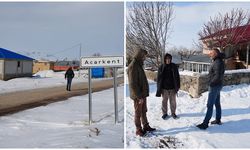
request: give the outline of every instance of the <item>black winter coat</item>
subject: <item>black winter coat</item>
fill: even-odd
[[[68,69],[65,74],[65,78],[74,78],[74,73],[72,69]]]
[[[210,67],[208,77],[209,75],[209,86],[213,87],[216,86],[221,86],[223,85],[223,81],[225,69],[225,65],[223,60],[221,60],[225,57],[224,56],[221,52],[213,61]]]
[[[157,79],[157,89],[156,96],[159,97],[161,96],[163,87],[162,85],[163,83],[163,77],[164,73],[163,75],[164,69],[166,64],[162,64],[159,68],[158,70]],[[173,63],[169,64],[171,65],[171,69],[173,74],[174,84],[174,88],[176,92],[177,93],[180,87],[180,79],[179,72],[177,66]]]

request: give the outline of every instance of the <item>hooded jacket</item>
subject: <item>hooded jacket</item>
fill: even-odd
[[[74,73],[72,69],[73,68],[69,68],[66,72],[65,74],[65,78],[72,78],[73,80],[74,77]]]
[[[208,78],[209,76],[209,86],[213,87],[216,86],[222,86],[223,84],[224,75],[225,69],[225,65],[223,59],[226,56],[222,53],[220,53],[217,55],[218,56],[214,58],[212,63],[211,64],[209,71]]]
[[[129,85],[130,97],[131,99],[135,100],[148,97],[149,95],[149,87],[148,83],[143,67],[143,60],[144,54],[145,56],[147,52],[146,51],[142,49],[138,49],[131,63],[129,64],[127,72],[128,74]]]
[[[161,65],[158,70],[157,79],[157,89],[156,96],[159,97],[161,96],[163,87],[163,75],[166,64],[165,63]],[[170,65],[172,71],[173,79],[174,89],[177,93],[180,87],[180,79],[179,72],[177,66],[173,63],[168,64]]]

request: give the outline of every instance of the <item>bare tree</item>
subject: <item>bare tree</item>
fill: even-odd
[[[184,48],[181,48],[178,52],[179,56],[180,55],[182,62],[184,58],[188,59],[192,56],[195,55],[196,51],[194,50],[190,50],[186,48],[182,47]]]
[[[185,47],[181,47],[183,46],[179,47],[174,47],[169,50],[169,53],[174,54],[175,54],[179,55],[182,61],[185,59],[186,59],[186,60],[190,58],[191,56],[200,54],[201,52],[201,50],[197,49],[189,49]]]
[[[197,54],[201,54],[203,50],[204,47],[203,46],[202,41],[199,41],[197,42],[193,40],[193,48],[196,52],[197,50]]]
[[[239,41],[243,38],[242,36],[245,32],[250,22],[250,14],[242,9],[232,9],[231,11],[224,14],[218,13],[213,19],[211,16],[209,21],[203,25],[202,30],[198,33],[200,37],[201,40],[206,44],[208,48],[217,47],[218,47],[222,50],[223,50],[227,47],[233,47],[238,44]]]
[[[126,32],[127,52],[129,55],[133,54],[134,48],[139,46],[147,50],[149,52],[147,62],[153,67],[158,67],[163,61],[163,59],[167,43],[167,40],[170,33],[170,25],[173,18],[173,4],[164,2],[131,2],[128,7],[127,22]]]

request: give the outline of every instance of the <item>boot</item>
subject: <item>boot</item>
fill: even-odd
[[[215,120],[210,123],[212,124],[216,124],[221,125],[222,124],[220,120]]]
[[[155,128],[151,128],[147,122],[146,126],[145,124],[143,130],[146,131],[155,131],[156,129]]]
[[[173,119],[178,119],[179,118],[176,114],[172,114]]]
[[[199,129],[206,130],[208,127],[208,125],[203,123],[200,124],[195,127],[198,127]]]
[[[136,134],[137,136],[141,136],[141,137],[145,135],[146,133],[146,131],[145,131],[140,128],[136,130]]]
[[[168,114],[164,114],[162,117],[163,120],[167,120],[169,118]]]

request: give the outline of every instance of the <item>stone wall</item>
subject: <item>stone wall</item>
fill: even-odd
[[[187,92],[193,97],[198,97],[204,92],[208,90],[208,75],[203,73],[204,74],[194,73],[184,74],[180,73],[180,77],[181,85],[180,89]],[[226,71],[224,77],[224,86],[227,85],[235,85],[245,83],[250,83],[250,71],[249,69],[245,70],[240,70]],[[149,80],[150,79],[156,81],[157,72],[152,72],[146,71],[146,74]]]

